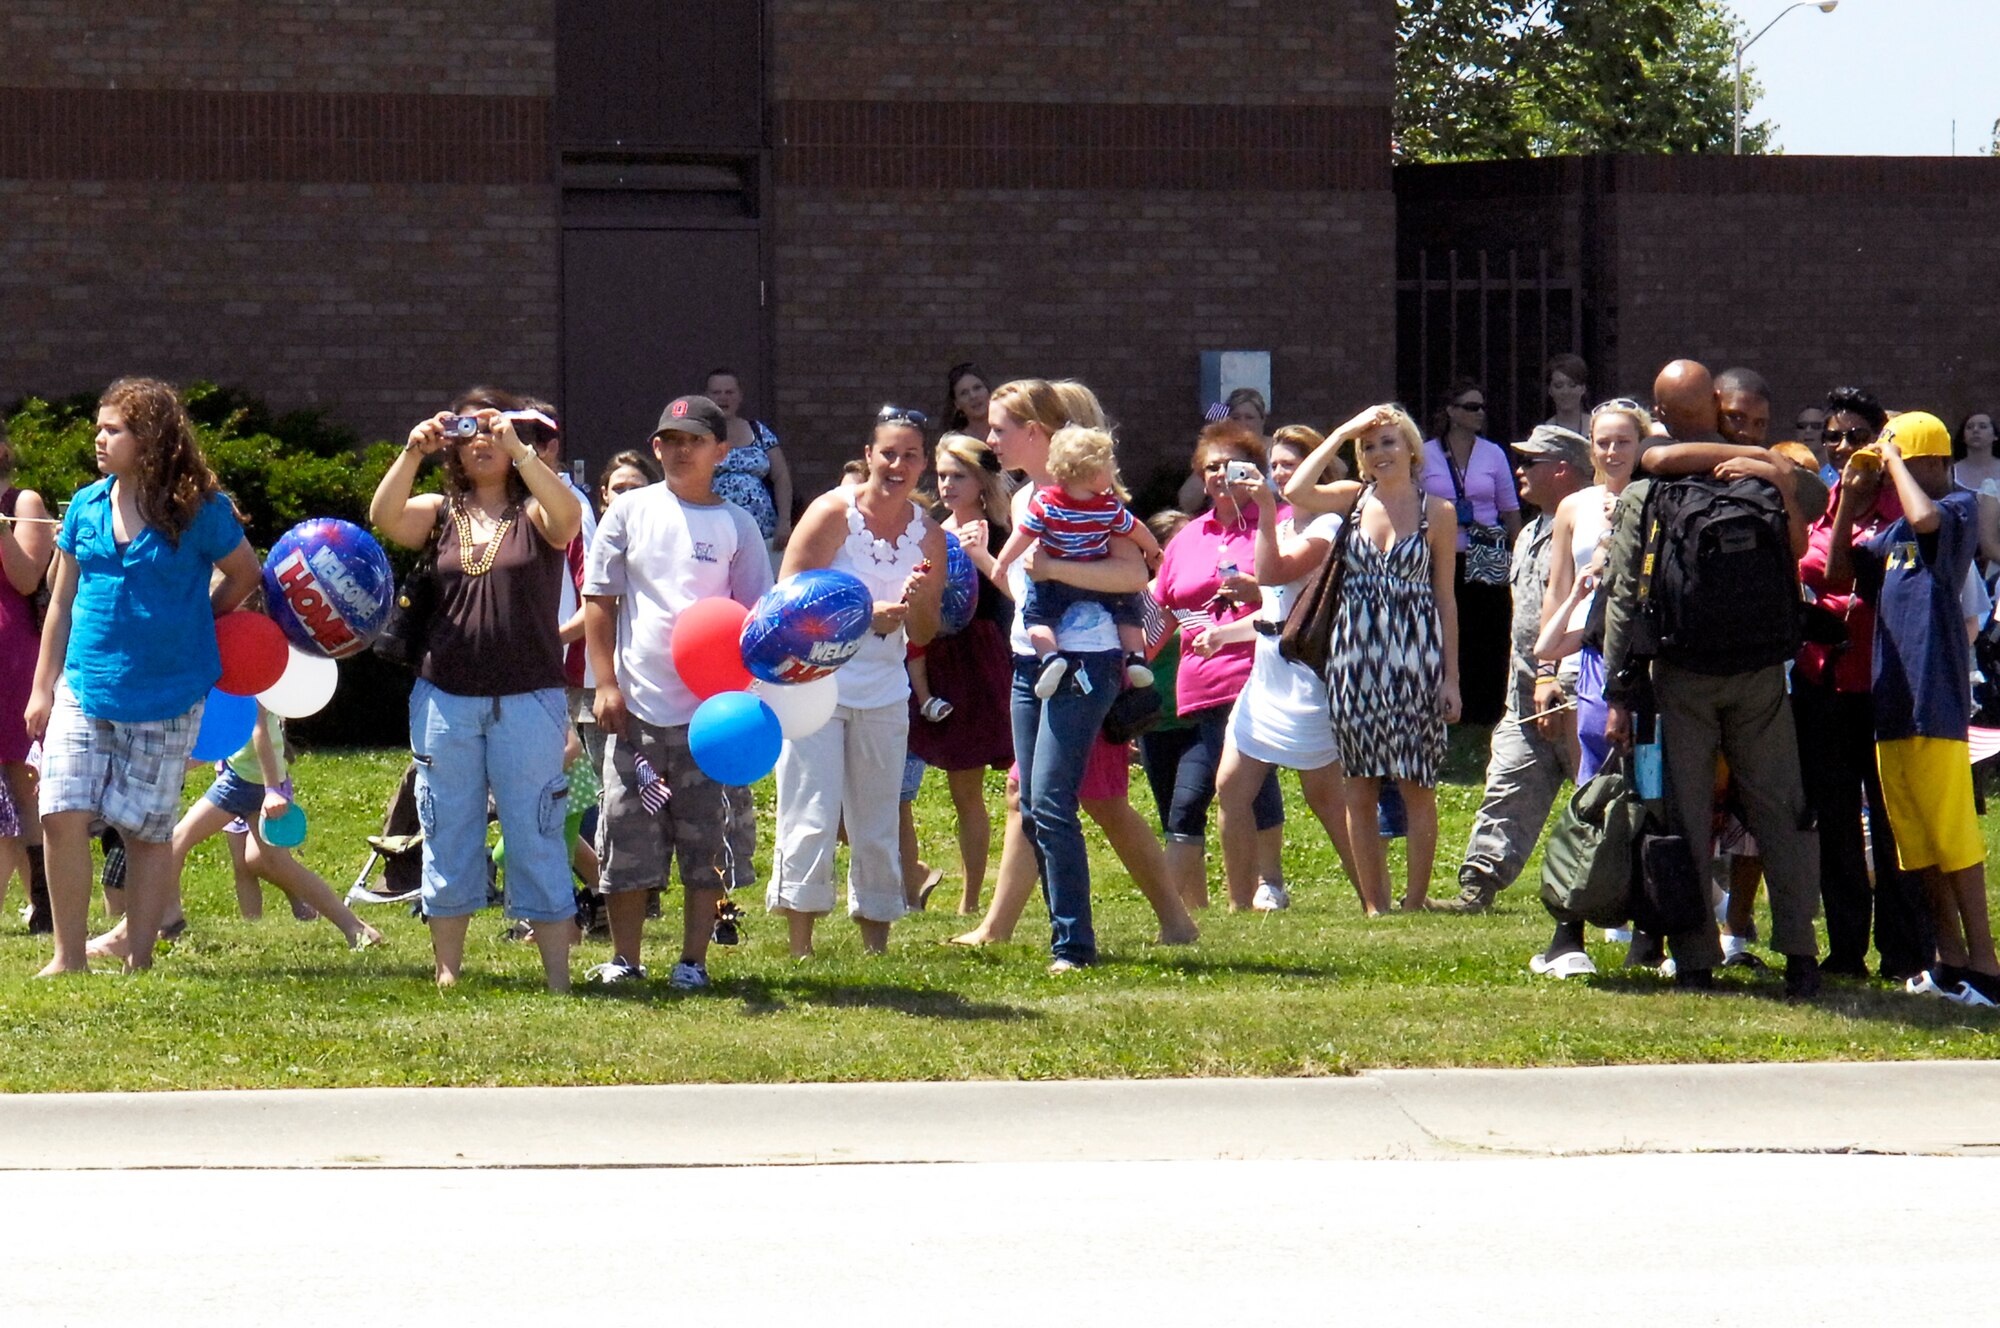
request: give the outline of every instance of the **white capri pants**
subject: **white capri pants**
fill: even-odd
[[[836,903],[832,880],[838,831],[844,818],[849,842],[849,917],[887,924],[908,912],[903,893],[899,843],[898,796],[907,746],[908,712],[905,700],[891,705],[867,709],[838,706],[831,721],[814,734],[784,743],[776,768],[777,793],[774,874],[767,893],[767,907],[811,914],[830,913]]]

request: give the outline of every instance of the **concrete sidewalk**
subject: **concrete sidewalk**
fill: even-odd
[[[0,1097],[0,1171],[178,1168],[349,1168],[670,1167],[878,1163],[1456,1158],[1724,1151],[1844,1151],[2000,1157],[2000,1062],[1910,1062],[1885,1064],[1674,1066],[1531,1070],[1385,1071],[1338,1079],[480,1089],[359,1089]]]

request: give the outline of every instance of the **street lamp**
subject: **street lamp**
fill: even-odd
[[[1839,0],[1799,0],[1783,10],[1750,39],[1738,43],[1735,47],[1734,108],[1733,122],[1734,126],[1733,155],[1740,155],[1742,150],[1743,120],[1743,54],[1784,17],[1795,9],[1815,6],[1820,12],[1831,14],[1838,6]]]

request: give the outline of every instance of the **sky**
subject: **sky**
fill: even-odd
[[[1746,53],[1745,62],[1766,89],[1750,118],[1770,119],[1777,127],[1777,143],[1788,154],[1881,155],[1950,155],[1955,117],[1959,155],[1980,154],[1988,148],[2000,110],[2000,0],[1840,0],[1837,11],[1825,15],[1809,5],[1788,14]],[[1729,0],[1753,35],[1782,11],[1791,0]]]

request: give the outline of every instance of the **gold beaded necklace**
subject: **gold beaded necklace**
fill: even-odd
[[[474,558],[474,538],[469,517],[471,509],[470,504],[460,503],[457,514],[458,539],[462,574],[469,577],[486,575],[493,567],[501,545],[519,510],[516,504],[506,508],[485,545],[484,552]]]

